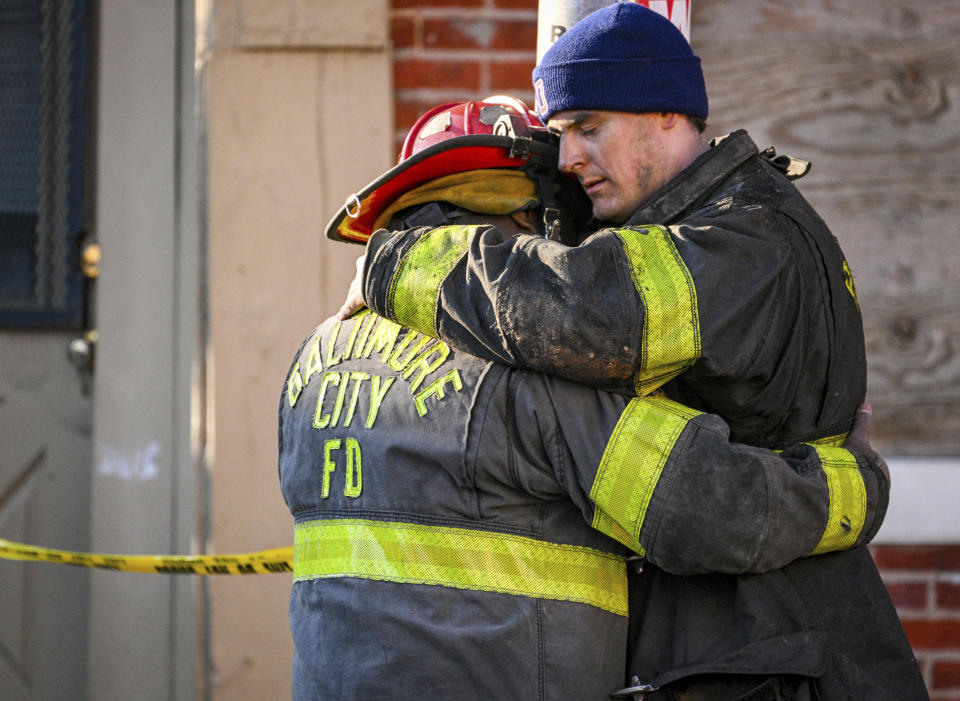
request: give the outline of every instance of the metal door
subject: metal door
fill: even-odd
[[[83,1],[0,0],[0,307],[0,538],[81,551],[88,545],[91,459],[91,421],[89,359],[76,345],[74,356],[83,367],[73,366],[67,347],[82,335],[85,326],[86,294],[89,284],[79,270],[85,225],[84,189],[88,15]],[[0,560],[0,699],[35,700],[84,697],[86,658],[86,621],[89,573],[78,569]]]
[[[10,540],[73,550],[87,550],[91,444],[89,396],[84,394],[80,376],[68,362],[65,351],[72,334],[53,331],[16,331],[0,330],[0,534]],[[60,698],[83,699],[85,684],[86,617],[89,575],[85,569],[0,560],[0,699],[35,701]]]

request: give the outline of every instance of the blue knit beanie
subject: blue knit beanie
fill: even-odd
[[[544,123],[552,114],[567,110],[605,110],[638,113],[673,112],[707,119],[708,103],[700,62],[681,32],[665,17],[634,2],[620,2],[592,13],[575,24],[552,45],[533,72],[537,112]]]

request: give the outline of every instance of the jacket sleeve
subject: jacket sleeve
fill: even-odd
[[[711,231],[698,233],[696,226],[649,226],[599,230],[575,248],[530,235],[505,239],[491,226],[454,226],[375,234],[368,245],[363,290],[365,301],[374,311],[480,357],[571,379],[592,386],[639,394],[650,393],[694,364],[714,344],[724,352],[718,356],[723,363],[749,355],[730,345],[747,343],[756,349],[773,319],[784,316],[777,287],[782,281],[783,251],[748,236],[710,226]],[[698,298],[698,275],[720,283],[707,299]],[[711,372],[739,372],[739,368],[711,368]],[[729,339],[722,346],[714,335]],[[709,312],[703,320],[701,306]]]
[[[728,426],[716,415],[702,414],[665,398],[622,399],[623,410],[614,419],[606,393],[593,392],[594,398],[584,398],[582,388],[545,378],[529,378],[517,394],[515,414],[522,456],[544,454],[555,479],[595,529],[605,533],[668,572],[685,575],[712,572],[737,574],[770,571],[806,556],[851,548],[869,542],[883,523],[890,487],[878,454],[854,452],[841,447],[801,444],[779,452],[730,443]],[[531,488],[524,471],[541,472],[535,460],[524,458],[517,472],[522,488]]]
[[[372,310],[480,357],[553,374],[596,386],[633,392],[638,373],[658,386],[694,361],[698,345],[690,303],[695,297],[692,282],[684,272],[669,235],[662,228],[650,237],[650,254],[662,259],[649,264],[660,285],[651,310],[638,293],[624,241],[613,229],[596,233],[577,248],[538,237],[522,236],[504,240],[494,227],[478,226],[425,229],[375,235],[368,246],[363,297]],[[661,334],[673,332],[670,341],[659,341]]]

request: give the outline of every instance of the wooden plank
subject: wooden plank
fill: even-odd
[[[827,0],[800,2],[781,0],[696,0],[693,6],[693,44],[702,59],[711,103],[711,135],[745,127],[760,147],[770,146],[815,163],[812,173],[797,184],[841,242],[855,274],[864,316],[870,366],[868,398],[875,406],[875,446],[889,454],[960,455],[960,248],[956,245],[960,224],[960,39],[960,3],[919,0],[908,4],[891,0]]]

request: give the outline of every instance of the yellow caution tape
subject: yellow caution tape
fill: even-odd
[[[51,549],[18,543],[0,538],[0,559],[38,561],[128,572],[171,574],[213,575],[258,574],[293,572],[293,547],[288,547],[243,554],[186,556],[124,555],[89,553]]]

